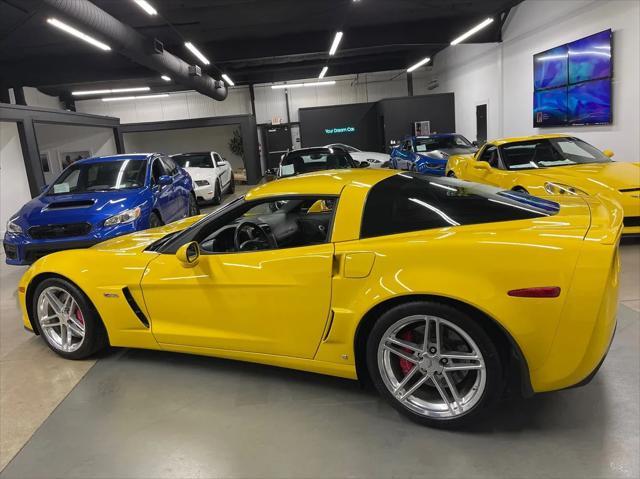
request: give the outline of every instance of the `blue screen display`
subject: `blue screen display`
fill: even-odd
[[[567,87],[553,89],[536,91],[534,94],[534,127],[544,126],[563,125],[567,123]]]
[[[611,79],[590,81],[570,86],[568,90],[568,123],[574,125],[603,124],[608,124],[612,122],[611,107]]]
[[[609,29],[573,42],[568,45],[568,74],[569,84],[611,77],[612,73],[611,51],[612,45],[612,31]]]
[[[534,55],[534,87],[536,90],[556,87],[566,85],[568,77],[568,51],[567,44],[541,53]]]

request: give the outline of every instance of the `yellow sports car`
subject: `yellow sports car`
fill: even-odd
[[[507,387],[525,394],[567,388],[589,380],[604,359],[615,328],[619,268],[617,246],[622,226],[619,206],[602,198],[570,196],[551,201],[449,178],[436,178],[407,172],[362,169],[319,172],[264,184],[206,217],[189,218],[167,226],[119,237],[86,249],[53,253],[32,264],[18,286],[25,327],[41,335],[53,351],[66,358],[84,358],[106,345],[174,351],[256,362],[355,379],[370,379],[393,406],[416,421],[435,426],[455,426],[470,420],[501,397]]]
[[[565,135],[541,135],[527,137],[496,140],[488,143],[474,155],[453,156],[448,159],[447,175],[467,180],[489,184],[505,189],[528,192],[533,195],[573,195],[577,194],[604,195],[619,202],[624,212],[624,235],[640,235],[640,163],[615,162],[611,160],[613,153],[609,150],[602,151],[577,138]]]

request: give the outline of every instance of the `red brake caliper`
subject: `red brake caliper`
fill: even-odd
[[[79,322],[80,324],[84,325],[84,320],[83,315],[80,309],[78,307],[76,310],[76,318]]]
[[[405,376],[411,371],[414,366],[410,361],[401,358],[399,361],[400,367]],[[413,330],[406,330],[399,335],[401,340],[402,339],[413,343]],[[402,348],[402,350],[412,356],[412,351],[406,348]]]

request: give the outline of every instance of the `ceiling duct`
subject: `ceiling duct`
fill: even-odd
[[[214,79],[208,75],[194,76],[190,75],[190,65],[186,62],[165,50],[150,54],[149,44],[151,40],[139,33],[134,29],[118,20],[87,0],[42,0],[45,4],[51,7],[76,26],[85,28],[89,34],[96,34],[109,43],[110,47],[139,64],[156,71],[161,74],[168,75],[174,80],[182,84],[216,100],[223,101],[227,96],[228,90],[223,81]]]

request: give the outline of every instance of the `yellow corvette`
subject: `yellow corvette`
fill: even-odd
[[[588,381],[603,361],[614,333],[619,269],[617,247],[622,226],[619,206],[593,197],[562,197],[555,202],[463,181],[388,170],[335,170],[275,181],[258,187],[208,216],[191,218],[163,227],[116,238],[87,249],[58,252],[36,261],[24,275],[18,287],[25,327],[39,334],[56,353],[71,359],[88,356],[106,345],[155,349],[249,361],[373,382],[381,394],[398,410],[420,423],[437,426],[459,425],[475,417],[508,389],[526,394],[570,387]]]
[[[454,156],[448,159],[447,174],[466,180],[489,184],[505,189],[528,192],[533,195],[572,195],[577,194],[604,195],[620,203],[624,212],[624,235],[640,235],[640,163],[615,162],[610,159],[614,154],[609,150],[601,151],[577,138],[565,135],[540,135],[527,137],[496,140],[488,143],[474,155]]]

